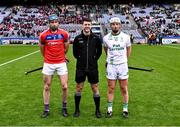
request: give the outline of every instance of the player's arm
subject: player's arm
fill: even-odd
[[[107,57],[107,52],[108,48],[104,46],[104,50]],[[107,69],[107,63],[106,61],[105,66]]]
[[[67,41],[66,40],[64,44],[65,50],[65,55],[68,51],[69,47],[69,39]]]
[[[103,45],[106,56],[107,56],[107,51],[108,49],[106,45],[105,38],[103,38]]]
[[[64,45],[65,53],[65,57],[67,64],[69,62],[68,57],[66,55],[67,51],[68,53],[69,45],[69,40],[68,40],[66,41],[65,41]]]
[[[99,59],[102,53],[102,42],[99,37],[99,40],[97,44],[96,51],[97,49],[97,56],[96,54],[97,59]]]
[[[131,53],[131,46],[127,47],[127,57],[129,57]]]
[[[78,40],[76,36],[73,43],[73,54],[76,59],[78,58]]]
[[[107,57],[107,55],[108,48],[105,41],[105,38],[103,38],[103,43],[104,51]],[[106,60],[105,66],[107,69],[107,62]]]
[[[130,36],[127,41],[126,47],[127,49],[127,58],[130,57],[131,51],[131,45]]]
[[[38,44],[42,55],[44,58],[44,44],[41,38],[39,40],[39,44]]]
[[[107,52],[108,48],[106,47],[104,47],[105,54],[107,55]]]
[[[66,31],[63,36],[64,36],[64,46],[65,54],[68,52],[70,40],[69,38],[70,38],[68,33]]]

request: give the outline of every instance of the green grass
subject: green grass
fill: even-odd
[[[56,75],[54,77],[51,89],[50,110],[50,114],[49,118],[45,119],[40,118],[43,108],[42,92],[43,86],[41,70],[25,76],[23,72],[42,66],[42,58],[40,52],[9,64],[0,67],[1,76],[0,81],[0,125],[14,125],[18,126],[23,125],[31,125],[55,126],[59,125],[64,126],[126,126],[132,125],[137,126],[141,125],[146,126],[150,125],[163,126],[167,126],[171,125],[180,126],[180,84],[179,86],[180,78],[180,45],[157,46],[139,45],[133,45],[132,54],[129,60],[129,65],[131,66],[145,68],[153,68],[154,72],[146,72],[134,70],[130,70],[129,85],[129,109],[130,115],[129,119],[123,119],[121,115],[122,107],[122,98],[120,92],[119,85],[117,84],[115,92],[115,97],[113,107],[113,117],[110,119],[105,118],[105,115],[107,107],[107,97],[106,93],[107,89],[107,85],[105,73],[106,73],[105,65],[105,54],[103,53],[99,61],[99,70],[100,80],[99,85],[101,97],[101,111],[104,116],[100,119],[96,119],[94,113],[94,108],[93,96],[89,85],[86,81],[82,94],[82,98],[80,107],[81,111],[81,116],[77,118],[72,117],[74,110],[74,101],[75,83],[74,79],[75,75],[75,59],[73,58],[71,46],[69,50],[68,55],[70,62],[68,66],[69,72],[69,83],[68,106],[68,110],[70,115],[68,118],[64,118],[60,115],[61,111],[61,88]],[[37,46],[0,46],[0,64],[33,52],[39,49]]]

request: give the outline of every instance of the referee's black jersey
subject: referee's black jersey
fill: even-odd
[[[98,68],[97,60],[99,59],[102,53],[102,41],[99,36],[96,35],[91,32],[92,33],[88,36],[85,36],[82,31],[81,34],[77,35],[74,40],[73,45],[73,54],[74,56],[77,60],[76,68],[82,70],[93,70]]]

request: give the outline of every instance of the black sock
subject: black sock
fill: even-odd
[[[81,98],[81,94],[80,93],[76,93],[74,97],[75,101],[75,109],[76,111],[80,111],[79,108],[79,106]]]
[[[97,110],[100,111],[100,97],[101,96],[97,95],[93,97],[94,99],[95,104],[96,108],[96,112]]]

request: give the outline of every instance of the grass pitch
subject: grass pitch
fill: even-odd
[[[19,126],[23,125],[44,126],[128,126],[130,125],[137,126],[141,125],[146,126],[166,126],[171,125],[180,126],[180,84],[179,86],[180,78],[180,45],[167,45],[159,46],[137,45],[133,45],[131,57],[129,59],[129,65],[134,67],[147,68],[153,68],[154,72],[146,72],[135,70],[129,70],[129,110],[130,114],[128,119],[123,119],[122,114],[122,97],[121,97],[119,85],[116,86],[115,95],[113,106],[113,117],[110,119],[105,118],[105,114],[107,109],[107,87],[105,63],[105,55],[104,50],[99,62],[99,73],[100,79],[99,86],[101,98],[101,106],[102,118],[98,119],[94,116],[95,109],[92,92],[88,83],[86,82],[82,93],[82,97],[80,107],[81,111],[81,115],[78,119],[73,117],[74,110],[75,74],[75,60],[72,54],[72,47],[70,46],[68,54],[67,54],[70,61],[68,65],[69,73],[69,83],[68,106],[69,117],[65,118],[61,116],[61,88],[57,76],[54,76],[51,88],[50,110],[50,114],[49,118],[45,119],[40,118],[43,108],[42,92],[43,86],[41,70],[25,76],[23,72],[42,66],[43,61],[40,52],[24,58],[2,66],[0,66],[0,125],[14,125]],[[39,50],[38,46],[0,46],[0,65],[11,60],[15,59],[38,50]]]

